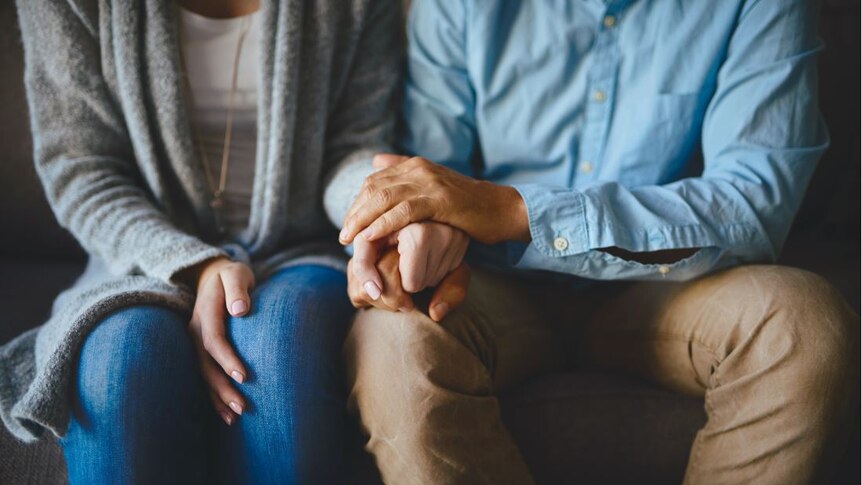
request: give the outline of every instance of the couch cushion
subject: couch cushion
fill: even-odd
[[[71,285],[74,280],[83,270],[83,263],[65,260],[35,259],[0,257],[0,306],[3,310],[0,320],[0,346],[26,330],[44,322],[50,314],[52,302],[59,292]]]
[[[17,441],[0,424],[0,483],[8,485],[61,485],[68,482],[66,467],[61,448],[55,440],[43,440],[35,444],[24,444]]]

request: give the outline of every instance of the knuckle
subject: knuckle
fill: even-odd
[[[212,354],[219,349],[220,340],[218,335],[210,333],[205,333],[202,337],[202,346],[208,353]]]
[[[375,185],[372,179],[370,177],[365,180],[362,187],[361,195],[366,198],[371,197],[375,193],[376,189]]]
[[[404,218],[409,219],[413,214],[415,210],[413,204],[405,202],[399,205],[399,210],[397,214],[404,217]]]
[[[205,351],[206,350],[210,354],[213,350],[213,343],[211,338],[207,336],[203,336],[202,339],[202,345]]]
[[[391,201],[393,196],[391,190],[387,189],[382,189],[377,191],[375,195],[376,202],[382,205],[388,205]]]

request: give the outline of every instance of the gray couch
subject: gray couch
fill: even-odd
[[[576,370],[540,378],[502,397],[505,418],[539,483],[679,483],[685,468],[692,439],[706,418],[701,401],[668,393],[648,383],[623,376]],[[83,267],[84,255],[72,238],[56,225],[32,167],[27,112],[22,85],[21,52],[12,1],[0,1],[0,309],[0,344],[45,320],[54,296],[74,279]],[[855,309],[859,311],[859,122],[855,103],[844,103],[859,93],[859,0],[826,2],[823,35],[829,48],[823,56],[823,103],[834,141],[818,172],[781,262],[802,267],[821,273],[841,288]],[[50,484],[67,482],[61,449],[52,438],[31,446],[18,443],[0,425],[0,484]],[[847,451],[835,483],[859,483],[859,469],[854,460],[859,456],[858,421],[853,425],[857,432]],[[371,458],[358,452],[354,458],[356,483],[378,482]]]

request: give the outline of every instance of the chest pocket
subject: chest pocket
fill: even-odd
[[[611,175],[626,186],[667,183],[683,168],[699,138],[702,116],[698,93],[680,94],[658,94],[642,96],[617,113],[618,131],[612,138],[613,142],[608,148],[608,158],[616,170]]]

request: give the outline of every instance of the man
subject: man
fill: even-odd
[[[384,480],[390,483],[532,483],[528,469],[502,424],[495,393],[541,371],[569,363],[618,369],[642,376],[675,391],[704,397],[709,420],[694,441],[686,474],[686,483],[807,483],[825,480],[844,440],[857,367],[859,320],[833,288],[812,273],[778,266],[750,264],[775,261],[827,138],[816,104],[817,15],[815,2],[802,0],[646,1],[418,0],[411,11],[403,150],[414,158],[381,155],[346,217],[340,239],[357,247],[350,273],[351,296],[356,306],[375,306],[359,312],[345,347],[351,387],[350,407],[358,412]],[[465,295],[467,271],[460,261],[467,235],[472,241],[473,278]],[[411,293],[437,285],[426,312],[424,292],[412,304]],[[591,283],[587,280],[642,280],[637,283]]]

